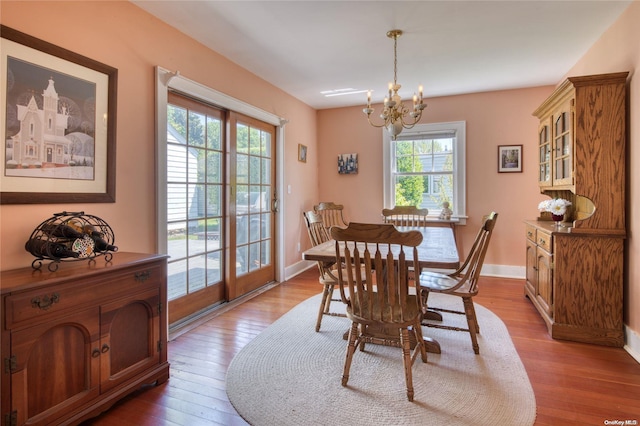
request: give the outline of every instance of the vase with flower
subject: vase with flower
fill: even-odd
[[[563,221],[568,206],[572,204],[570,201],[559,198],[555,198],[557,199],[553,199],[542,201],[538,206],[539,211],[543,212],[547,212],[551,213],[551,219],[555,222],[556,228],[558,227],[560,222]]]

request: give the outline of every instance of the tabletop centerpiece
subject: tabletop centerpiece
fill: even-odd
[[[556,198],[552,199],[541,201],[538,206],[538,210],[542,212],[547,212],[551,213],[551,218],[555,223],[557,228],[560,222],[562,222],[567,211],[567,207],[573,203],[565,199],[560,198]]]

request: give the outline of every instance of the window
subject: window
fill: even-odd
[[[390,208],[396,205],[415,205],[421,208],[428,208],[431,215],[438,215],[442,208],[442,203],[448,201],[455,217],[466,218],[465,193],[465,122],[451,122],[419,125],[400,134],[396,141],[392,141],[387,132],[383,130],[384,194],[385,207]]]

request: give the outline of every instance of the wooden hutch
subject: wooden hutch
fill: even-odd
[[[526,277],[525,292],[544,320],[553,338],[611,346],[624,346],[623,309],[624,243],[626,236],[625,214],[626,110],[626,72],[567,78],[533,114],[540,119],[538,135],[539,185],[541,193],[553,198],[564,198],[572,202],[561,225],[557,226],[543,215],[536,220],[526,221]]]
[[[99,256],[94,261],[62,262],[55,272],[25,268],[1,272],[2,320],[1,348],[3,363],[1,382],[2,426],[77,424],[104,411],[121,398],[147,384],[166,382],[169,376],[169,364],[167,360],[167,321],[166,256],[118,252],[109,263]]]

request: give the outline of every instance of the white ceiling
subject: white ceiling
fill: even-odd
[[[632,1],[327,1],[246,1],[130,0],[136,5],[314,108],[320,109],[365,104],[366,93],[326,98],[320,91],[349,88],[373,91],[373,102],[380,102],[385,95],[388,83],[393,80],[393,41],[386,36],[387,30],[400,29],[405,33],[398,40],[398,81],[403,87],[400,93],[405,98],[411,97],[421,83],[424,87],[424,97],[430,97],[556,84],[563,76],[618,17]]]

